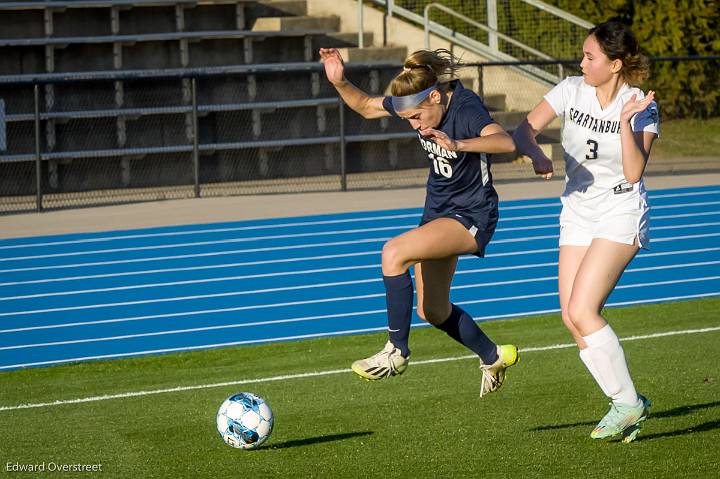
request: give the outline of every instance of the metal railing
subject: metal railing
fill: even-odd
[[[301,90],[295,100],[286,86],[303,80],[297,74],[320,82],[323,66],[317,62],[167,70],[0,76],[0,97],[6,95],[7,152],[0,152],[0,211],[24,211],[49,207],[111,203],[166,198],[166,190],[177,187],[193,193],[179,197],[279,192],[318,191],[340,190],[424,184],[426,158],[415,144],[416,134],[402,121],[383,126],[386,119],[370,122],[348,113],[327,81],[313,93]],[[539,60],[533,61],[471,63],[464,66],[477,70],[477,90],[501,125],[510,131],[551,87],[528,93],[527,89],[507,82],[507,69],[563,65],[577,75],[578,60]],[[376,96],[402,66],[397,64],[347,64],[348,77],[362,89]],[[256,75],[281,78],[276,91],[266,92],[263,98],[225,97],[207,90],[229,84],[234,95],[238,79]],[[142,98],[150,99],[150,106],[131,103],[112,106],[112,87],[118,82],[144,82],[152,79],[168,90],[153,90]],[[149,134],[134,142],[102,144],[103,148],[92,148],[93,137],[119,133],[124,122],[137,124]],[[160,168],[164,173],[155,183],[123,184],[113,171],[114,166],[126,160],[138,171],[134,175],[147,175],[150,168]],[[108,98],[90,96],[87,104],[79,109],[75,103],[62,104],[64,87],[79,89],[85,99],[85,87],[104,82],[108,87]],[[712,72],[720,56],[652,58],[651,68],[663,71],[679,62],[703,63]],[[85,175],[90,168],[98,177],[111,177],[114,190],[107,186],[74,188],[75,183],[62,183],[63,176]],[[528,97],[528,106],[516,111],[507,110],[504,97]],[[224,177],[208,177],[208,167],[220,168],[226,159],[225,169],[241,172]],[[52,84],[59,94],[51,104],[43,100]],[[158,142],[175,121],[176,134]],[[188,182],[177,180],[178,169],[185,171]],[[225,128],[225,135],[209,132],[209,128]],[[191,95],[185,98],[181,85],[188,84]],[[254,133],[256,120],[260,123],[263,135]],[[53,175],[61,180],[60,188],[51,184]],[[82,137],[80,142],[67,142],[75,136]],[[52,132],[55,146],[47,145]],[[667,99],[665,111],[675,104]],[[558,132],[546,132],[551,140]],[[268,111],[270,118],[257,120]],[[501,172],[496,179],[509,179]],[[291,115],[294,110],[304,115]],[[296,75],[292,82],[287,75]]]
[[[21,10],[34,9],[38,10],[51,9],[84,8],[109,8],[115,6],[128,8],[136,7],[172,6],[176,5],[193,6],[199,4],[198,0],[63,0],[47,0],[45,1],[16,1],[0,2],[0,10]],[[203,0],[203,3],[218,4],[232,4],[256,1],[254,0]]]
[[[295,64],[241,65],[228,67],[141,71],[22,75],[0,77],[0,92],[11,88],[32,88],[32,111],[19,111],[11,105],[11,110],[4,117],[7,125],[29,125],[20,133],[10,134],[10,145],[18,143],[17,134],[31,134],[34,139],[33,152],[0,151],[0,165],[33,163],[35,175],[35,204],[38,211],[43,209],[43,197],[47,192],[47,163],[82,160],[107,161],[111,158],[137,158],[149,155],[189,155],[192,165],[192,188],[194,197],[201,197],[201,154],[207,154],[281,148],[336,145],[338,150],[339,170],[338,186],[341,191],[347,190],[346,150],[349,144],[361,144],[380,141],[413,139],[416,135],[413,131],[396,132],[392,130],[371,132],[355,131],[348,134],[343,101],[337,96],[321,96],[292,100],[283,100],[207,103],[198,100],[198,80],[226,78],[233,75],[249,76],[264,75],[308,74],[317,79],[324,67],[316,62]],[[186,141],[164,144],[148,144],[120,146],[113,148],[46,148],[48,135],[59,125],[85,120],[135,121],[144,117],[155,118],[169,118],[173,115],[189,119]],[[114,108],[91,108],[64,110],[63,104],[54,104],[56,111],[42,111],[49,104],[42,99],[47,92],[46,86],[77,85],[89,82],[104,82],[108,85],[123,81],[169,80],[190,81],[190,102],[186,105],[178,88],[177,104],[166,106],[118,106]],[[285,111],[306,108],[337,110],[337,125],[309,136],[283,137],[282,131],[291,125],[272,124],[268,127],[279,134],[220,140],[200,133],[199,119],[209,114],[220,113],[236,116],[245,111],[253,114],[251,123],[238,124],[239,131],[256,128],[255,122],[262,112]],[[347,66],[348,73],[397,70],[399,65],[378,63],[374,64],[352,64]],[[82,130],[69,133],[91,138],[95,132]],[[159,129],[164,128],[156,120],[153,124]],[[333,120],[323,118],[323,122],[333,124]],[[90,122],[80,128],[93,128]],[[0,191],[0,197],[4,197],[6,192]],[[283,98],[279,91],[276,97]]]
[[[498,46],[498,38],[521,48],[525,51],[533,54],[542,59],[557,58],[558,56],[523,42],[514,36],[513,32],[503,32],[498,28],[499,22],[497,0],[487,0],[483,2],[472,2],[478,12],[482,12],[487,18],[486,23],[481,22],[479,18],[472,18],[443,5],[443,11],[457,18],[463,17],[467,24],[479,28],[488,34],[488,43],[481,42],[470,36],[462,34],[447,26],[427,19],[427,12],[423,15],[419,15],[419,11],[424,10],[429,3],[425,0],[408,0],[399,2],[394,0],[371,0],[371,3],[385,8],[388,17],[396,16],[402,18],[418,25],[422,25],[435,35],[476,53],[497,61],[515,61],[519,58],[502,51]],[[534,8],[538,13],[542,12],[557,20],[565,22],[585,30],[592,28],[594,24],[539,0],[515,0],[515,1]],[[362,14],[362,1],[358,0],[358,34],[362,35],[363,29]],[[524,48],[529,46],[532,50]]]
[[[424,28],[425,48],[430,50],[430,18],[429,14],[431,9],[437,9],[457,18],[470,25],[485,31],[510,43],[526,51],[543,59],[550,60],[551,57],[500,32],[495,29],[474,20],[451,9],[439,3],[430,3],[424,7]]]

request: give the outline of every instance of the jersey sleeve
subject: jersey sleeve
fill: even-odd
[[[385,110],[392,116],[396,117],[400,117],[399,116],[395,110],[392,103],[392,97],[390,96],[385,96],[383,99],[382,105]]]
[[[632,131],[637,132],[648,131],[646,132],[654,133],[659,136],[659,116],[657,103],[653,101],[646,109],[638,113],[631,119]]]
[[[479,137],[483,129],[490,124],[495,123],[488,110],[479,98],[470,104],[465,105],[459,110],[458,120],[463,122],[464,126],[460,131],[464,132],[466,138],[474,138]]]
[[[544,97],[544,98],[550,105],[558,116],[563,117],[565,110],[569,96],[569,90],[571,86],[570,84],[569,77],[567,77],[559,83],[548,92]]]

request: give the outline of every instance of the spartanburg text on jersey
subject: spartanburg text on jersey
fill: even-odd
[[[644,93],[638,88],[623,84],[613,101],[602,109],[596,94],[596,88],[585,83],[583,77],[575,76],[566,78],[545,95],[545,99],[559,116],[565,120],[562,132],[562,143],[566,165],[566,188],[563,195],[580,194],[586,197],[593,197],[626,182],[622,166],[622,149],[620,137],[620,114],[624,105],[635,94],[637,102],[645,97]],[[631,121],[632,130],[636,132],[643,131],[659,134],[659,117],[656,103],[652,102],[647,109],[635,115]]]

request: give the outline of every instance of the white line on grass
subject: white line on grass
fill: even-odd
[[[223,387],[301,379],[351,373],[349,368],[273,376],[269,377],[239,380],[216,383],[196,385],[150,390],[133,391],[129,392],[64,400],[56,400],[51,402],[37,403],[29,403],[7,406],[0,406],[0,412],[9,411],[94,402],[107,400],[122,399],[196,390],[210,389]],[[626,337],[620,340],[624,342],[645,340],[671,336],[694,334],[702,334],[720,331],[720,326],[704,328],[669,331]],[[413,361],[413,367],[423,365],[464,360],[477,359],[476,354]],[[574,343],[553,344],[555,345],[529,347],[519,349],[522,353],[550,351],[577,347]]]

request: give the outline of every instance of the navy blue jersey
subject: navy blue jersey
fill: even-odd
[[[418,132],[419,143],[428,154],[430,166],[423,223],[439,217],[452,216],[458,213],[471,218],[493,216],[497,219],[497,195],[492,185],[489,155],[484,153],[447,151],[430,139],[422,137]],[[470,90],[464,88],[459,80],[452,80],[449,85],[453,92],[448,110],[436,129],[441,130],[454,140],[461,140],[479,137],[483,128],[494,122],[479,96]],[[384,97],[383,106],[392,116],[398,116],[391,103],[391,97]],[[490,225],[478,224],[482,228]]]

